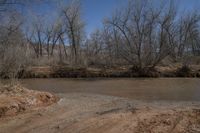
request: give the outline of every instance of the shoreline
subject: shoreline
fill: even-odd
[[[111,96],[99,95],[82,93],[64,94],[57,94],[61,99],[59,102],[48,107],[21,114],[12,118],[7,118],[0,120],[0,130],[5,132],[5,133],[14,131],[23,132],[29,132],[34,133],[39,132],[43,133],[48,132],[52,133],[61,132],[67,132],[71,133],[76,132],[84,133],[101,132],[113,133],[118,132],[133,133],[146,132],[150,132],[155,133],[159,131],[162,133],[174,132],[178,133],[185,132],[198,132],[200,129],[200,102],[192,103],[194,102],[174,102],[170,103],[165,101],[166,102],[146,102],[138,100],[133,100]],[[16,125],[15,120],[17,123]]]
[[[156,67],[155,69],[151,69],[147,68],[141,71],[134,70],[130,70],[132,69],[128,67],[107,68],[85,68],[77,67],[55,66],[44,66],[42,67],[30,67],[25,70],[22,70],[18,75],[18,77],[22,79],[31,78],[184,78],[200,78],[200,66],[192,66],[189,71],[182,70],[181,66],[177,67]]]

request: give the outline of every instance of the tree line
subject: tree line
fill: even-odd
[[[0,3],[0,15],[1,19],[0,30],[0,74],[8,77],[12,77],[22,69],[27,66],[32,64],[31,60],[38,61],[44,60],[48,62],[53,59],[57,63],[67,64],[72,66],[104,66],[127,65],[131,65],[139,70],[148,67],[153,68],[158,65],[167,58],[171,60],[171,62],[180,62],[187,65],[187,61],[194,57],[198,57],[200,54],[200,46],[199,42],[200,36],[200,14],[196,11],[186,11],[181,14],[176,5],[173,1],[163,1],[155,5],[151,0],[130,0],[127,5],[116,9],[112,15],[105,17],[102,23],[103,27],[95,30],[87,37],[87,34],[85,33],[86,23],[83,18],[82,5],[81,1],[76,0],[72,0],[68,2],[55,2],[52,4],[56,4],[57,12],[55,18],[49,20],[33,13],[28,22],[25,20],[27,19],[24,14],[19,12],[18,4],[22,4],[22,6],[27,6],[30,1],[23,0],[19,2],[12,0],[2,0]],[[37,0],[38,4],[44,2]]]

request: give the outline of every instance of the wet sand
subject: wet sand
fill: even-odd
[[[25,132],[34,133],[55,133],[59,132],[64,133],[103,133],[122,133],[120,132],[129,133],[158,133],[156,132],[165,133],[180,133],[185,132],[196,133],[200,132],[200,102],[172,102],[168,101],[150,102],[133,100],[112,96],[108,96],[95,94],[79,93],[66,93],[62,94],[56,94],[61,98],[59,102],[51,106],[44,108],[35,109],[13,117],[2,118],[0,121],[0,132],[5,133],[15,132],[22,133],[27,133]]]

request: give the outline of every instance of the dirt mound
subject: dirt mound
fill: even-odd
[[[29,90],[19,85],[7,85],[9,86],[4,86],[0,88],[0,118],[6,116],[12,116],[24,111],[31,108],[35,107],[39,107],[51,105],[51,104],[56,102],[57,101],[57,97],[49,93],[45,92],[41,92],[37,91]]]

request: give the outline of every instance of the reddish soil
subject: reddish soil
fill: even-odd
[[[91,94],[75,93],[70,93],[68,94],[58,94],[61,99],[58,103],[48,107],[21,114],[14,117],[8,117],[0,120],[0,131],[4,133],[16,132],[21,133],[27,133],[25,132],[34,133],[76,133],[121,133],[188,133],[200,133],[200,103],[184,102],[152,102],[134,101],[126,99],[115,97],[100,95]]]
[[[47,92],[41,92],[37,91],[29,90],[19,85],[8,85],[10,86],[6,86],[0,87],[0,118],[2,117],[9,116],[13,116],[19,113],[23,112],[32,108],[41,107],[50,105],[54,103],[58,100],[57,97]]]

